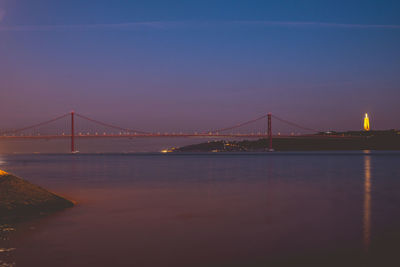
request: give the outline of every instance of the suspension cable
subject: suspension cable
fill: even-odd
[[[312,128],[304,127],[295,123],[285,120],[274,115],[271,116],[276,119],[277,119],[277,120],[287,124],[303,130],[315,132],[318,133],[323,131],[317,130]]]
[[[241,123],[237,124],[233,126],[228,127],[214,130],[209,131],[207,131],[212,133],[215,132],[221,132],[237,128],[253,123],[259,120],[263,119],[267,117],[267,115],[263,115],[263,116]]]
[[[151,134],[150,132],[140,131],[135,130],[121,127],[106,123],[96,120],[80,114],[76,113],[75,114],[75,115],[81,118],[103,126],[120,130],[128,132],[136,132],[142,134]]]
[[[66,113],[66,114],[60,116],[47,121],[42,122],[37,124],[31,125],[26,127],[13,130],[5,131],[6,132],[1,132],[0,135],[8,134],[13,133],[17,133],[26,130],[42,126],[53,122],[63,118],[69,115],[70,115],[70,113]]]

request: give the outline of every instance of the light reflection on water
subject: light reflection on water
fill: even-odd
[[[14,231],[15,231],[15,228],[11,227],[8,225],[1,225],[0,223],[0,267],[13,267],[17,265],[14,261],[13,253],[15,249],[16,248],[10,247],[9,237],[9,234]]]
[[[1,154],[0,157],[0,166],[7,164],[6,163],[6,162],[3,158]]]
[[[7,170],[55,191],[68,195],[81,204],[76,207],[28,224],[7,247],[15,248],[17,266],[27,266],[34,263],[38,266],[122,266],[126,265],[147,266],[230,266],[234,263],[240,266],[264,266],[271,262],[298,258],[307,255],[322,266],[328,261],[339,259],[348,251],[371,252],[379,233],[400,230],[400,217],[388,204],[400,204],[398,195],[400,171],[399,165],[400,153],[299,153],[191,155],[43,155],[5,156]],[[373,180],[374,206],[370,205],[372,180],[379,172],[379,181]]]
[[[363,221],[364,241],[364,245],[366,250],[368,251],[371,241],[371,157],[367,154],[364,158],[365,182],[364,180],[364,212]]]

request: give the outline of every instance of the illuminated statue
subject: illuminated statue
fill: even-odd
[[[365,131],[369,131],[370,130],[370,126],[368,114],[366,112],[364,120],[364,129]]]

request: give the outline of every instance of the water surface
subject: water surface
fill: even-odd
[[[319,152],[284,153],[225,154],[87,154],[65,155],[0,155],[0,168],[78,201],[76,207],[33,221],[15,226],[15,230],[4,231],[0,247],[0,266],[82,266],[302,266],[359,266],[382,264],[397,266],[396,255],[400,238],[400,152]]]

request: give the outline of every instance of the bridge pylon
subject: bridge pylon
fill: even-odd
[[[71,111],[70,116],[71,114],[71,145],[70,143],[71,147],[71,153],[74,153],[75,151],[74,136],[75,138],[74,133],[74,111]]]
[[[268,151],[272,152],[273,150],[274,152],[272,145],[272,114],[270,113],[267,114],[268,122],[268,140],[269,146]]]

